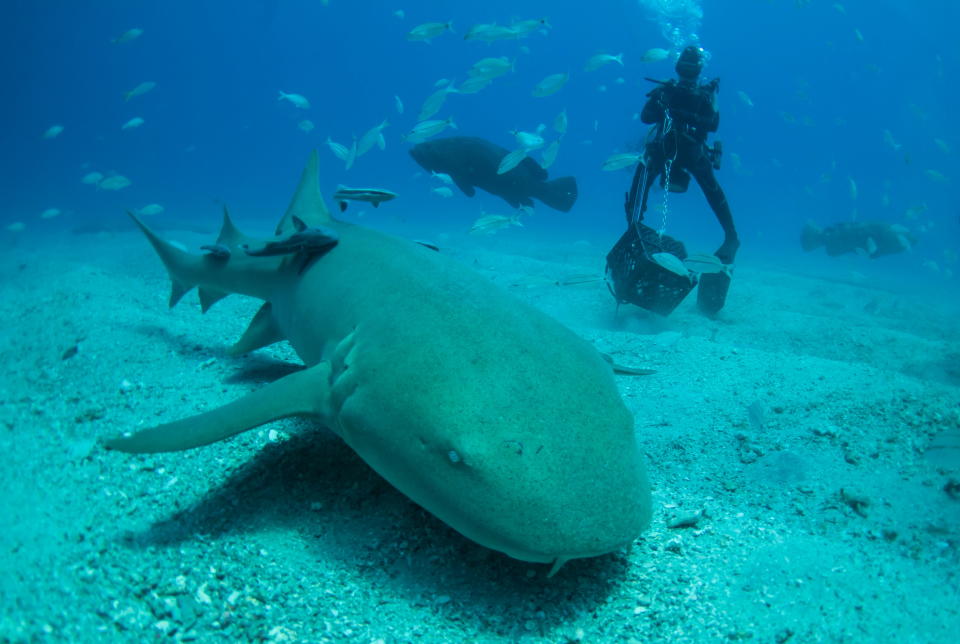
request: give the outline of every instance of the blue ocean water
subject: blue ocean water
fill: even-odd
[[[515,69],[475,95],[450,95],[436,118],[453,117],[461,134],[481,136],[510,149],[515,129],[531,131],[566,109],[570,125],[550,176],[574,175],[580,184],[580,200],[569,214],[540,207],[521,232],[535,239],[614,241],[623,228],[622,202],[631,171],[603,172],[600,164],[611,154],[635,148],[647,129],[635,118],[651,85],[644,77],[673,77],[672,61],[641,63],[644,51],[696,42],[710,52],[704,78],[719,77],[724,165],[718,175],[732,206],[743,243],[742,256],[787,261],[800,256],[799,231],[805,221],[882,220],[907,226],[920,240],[913,252],[870,262],[924,281],[950,285],[960,243],[958,201],[957,52],[951,35],[960,13],[955,2],[784,0],[601,0],[592,4],[493,0],[484,3],[276,0],[183,2],[10,0],[1,27],[5,94],[0,122],[5,147],[0,174],[3,234],[10,223],[24,222],[26,234],[72,227],[87,220],[122,219],[124,210],[159,202],[169,218],[217,221],[221,201],[230,204],[240,218],[262,220],[267,230],[281,213],[309,150],[321,149],[321,185],[328,196],[338,184],[387,187],[401,196],[375,214],[442,231],[465,231],[481,211],[509,213],[508,205],[489,195],[438,197],[401,140],[440,78],[462,83],[471,64],[488,55],[515,58]],[[696,250],[713,250],[723,236],[698,189],[669,199],[667,230]],[[485,43],[462,38],[472,25],[547,17],[550,27],[522,39]],[[373,149],[347,171],[323,143],[327,137],[346,144],[387,118],[386,150]],[[91,171],[126,175],[133,184],[119,191],[98,190],[80,179]],[[407,41],[407,33],[418,24],[451,20],[454,28],[427,43]],[[544,76],[568,71],[570,81],[552,97],[534,98],[530,91]],[[586,59],[599,52],[623,55],[623,63],[585,72]],[[305,111],[277,98],[279,90],[305,95],[312,105]],[[154,90],[125,102],[123,94],[146,80],[157,83]],[[133,27],[144,32],[126,44],[110,42]],[[145,119],[142,127],[120,130],[133,116]],[[65,128],[55,139],[41,136],[54,124]],[[61,217],[40,219],[47,208],[61,209]],[[297,127],[306,118],[316,126],[308,133]],[[396,112],[395,95],[406,105],[403,114]]]

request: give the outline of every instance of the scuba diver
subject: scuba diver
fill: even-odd
[[[725,234],[724,242],[714,254],[722,270],[701,273],[697,304],[706,315],[713,315],[723,307],[730,282],[730,269],[740,244],[728,202],[713,173],[719,166],[721,151],[719,141],[710,149],[706,142],[708,135],[719,128],[719,114],[716,104],[719,78],[704,84],[697,83],[705,61],[703,49],[690,45],[682,51],[675,65],[678,80],[654,81],[659,85],[647,94],[648,100],[641,113],[642,122],[654,125],[648,135],[642,163],[638,164],[625,204],[628,230],[608,256],[608,282],[618,301],[628,301],[657,312],[670,313],[696,282],[696,277],[688,287],[680,281],[664,289],[654,285],[656,279],[643,268],[643,256],[650,258],[665,250],[683,260],[687,256],[681,243],[657,232],[641,223],[647,207],[650,188],[658,178],[665,189],[671,192],[685,192],[691,175],[696,179]]]

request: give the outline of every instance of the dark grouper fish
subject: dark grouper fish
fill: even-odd
[[[562,177],[548,182],[548,172],[531,158],[525,158],[513,169],[503,174],[497,173],[501,160],[510,152],[506,149],[479,137],[448,137],[427,141],[414,146],[410,151],[411,156],[425,170],[449,174],[461,191],[469,197],[473,197],[479,188],[502,198],[513,207],[532,206],[534,198],[554,209],[566,212],[572,208],[578,196],[575,177]]]

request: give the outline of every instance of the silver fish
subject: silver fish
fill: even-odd
[[[722,263],[720,259],[713,254],[692,254],[683,260],[683,264],[686,268],[695,273],[706,274],[729,272],[731,267]]]
[[[669,271],[681,276],[688,276],[689,272],[679,257],[667,252],[653,253],[651,257],[657,264]]]
[[[635,165],[641,159],[641,154],[637,153],[622,153],[620,154],[615,154],[609,157],[603,162],[602,169],[605,171],[613,171]]]
[[[492,234],[498,230],[512,226],[522,226],[520,219],[522,211],[510,216],[500,215],[486,215],[479,218],[474,222],[469,232],[472,234]]]

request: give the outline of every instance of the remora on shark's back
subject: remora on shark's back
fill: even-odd
[[[287,254],[248,253],[262,244],[238,232],[226,214],[215,252],[194,256],[163,240],[131,214],[165,264],[173,281],[172,306],[191,288],[198,285],[203,311],[225,295],[237,291],[266,301],[232,352],[246,352],[287,339],[307,366],[232,403],[203,414],[110,439],[105,446],[127,452],[163,452],[198,447],[278,419],[296,415],[313,417],[333,430],[373,468],[406,495],[470,539],[521,560],[554,564],[554,571],[567,559],[605,554],[631,543],[650,521],[650,493],[630,414],[620,398],[609,366],[591,345],[551,318],[510,295],[464,265],[422,245],[331,218],[320,192],[314,151],[291,204],[265,248],[289,250]],[[308,247],[286,240],[312,231],[326,242]]]

